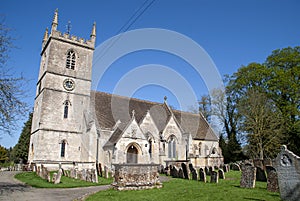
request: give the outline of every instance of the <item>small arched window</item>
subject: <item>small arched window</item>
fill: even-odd
[[[65,101],[64,104],[64,118],[68,118],[69,110],[70,102],[69,101]]]
[[[60,156],[63,157],[65,157],[66,141],[64,139],[61,143],[61,152]]]
[[[70,50],[69,52],[68,50],[66,64],[66,68],[74,70],[75,68],[76,59],[76,55],[74,51],[72,50]]]

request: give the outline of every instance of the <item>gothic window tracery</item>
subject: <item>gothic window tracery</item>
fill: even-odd
[[[66,68],[74,70],[75,68],[76,59],[76,55],[74,51],[73,50],[69,50],[67,54],[66,64]]]

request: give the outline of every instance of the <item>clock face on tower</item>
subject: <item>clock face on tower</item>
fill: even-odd
[[[65,79],[63,83],[64,88],[69,91],[72,91],[75,87],[75,82],[71,79]]]

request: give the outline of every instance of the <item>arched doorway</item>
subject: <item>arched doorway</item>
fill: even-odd
[[[133,145],[132,145],[128,148],[127,153],[127,163],[138,163],[138,152],[137,148]]]

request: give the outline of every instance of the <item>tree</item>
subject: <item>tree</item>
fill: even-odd
[[[212,106],[211,105],[212,111],[212,115],[215,115],[219,120],[222,123],[224,134],[226,134],[227,140],[226,142],[224,135],[220,135],[219,143],[223,151],[224,160],[226,163],[233,162],[244,159],[245,157],[243,154],[241,145],[238,139],[238,127],[240,119],[240,115],[237,111],[236,106],[234,103],[230,89],[227,87],[224,91],[220,89],[216,89],[212,92],[211,96],[212,96],[211,100]]]
[[[8,159],[8,153],[5,147],[4,147],[0,145],[0,163],[3,163],[7,161]]]
[[[248,142],[247,151],[247,155],[251,158],[258,158],[263,160],[265,158],[274,158],[277,154],[279,152],[282,141],[282,122],[281,113],[277,109],[273,101],[268,98],[266,94],[253,90],[249,90],[239,103],[239,111],[243,117],[241,121],[241,131],[246,133]]]
[[[300,92],[300,46],[292,48],[290,47],[276,50],[268,57],[265,63],[266,68],[271,72],[268,80],[266,86],[269,96],[275,103],[278,109],[281,111],[283,119],[283,133],[286,137],[284,143],[288,145],[289,149],[293,151],[295,154],[300,155]]]
[[[27,163],[28,158],[28,154],[30,141],[31,130],[32,120],[33,113],[30,113],[27,122],[25,123],[20,136],[18,142],[14,147],[15,157],[18,161],[16,162],[22,161],[23,163]]]
[[[24,96],[24,83],[25,79],[22,77],[14,77],[12,72],[7,66],[7,61],[9,58],[9,52],[11,48],[13,48],[12,39],[9,35],[10,30],[4,25],[3,20],[0,23],[0,129],[1,133],[6,133],[11,134],[11,131],[17,127],[17,120],[20,120],[26,114],[27,108],[27,104],[21,100]]]

